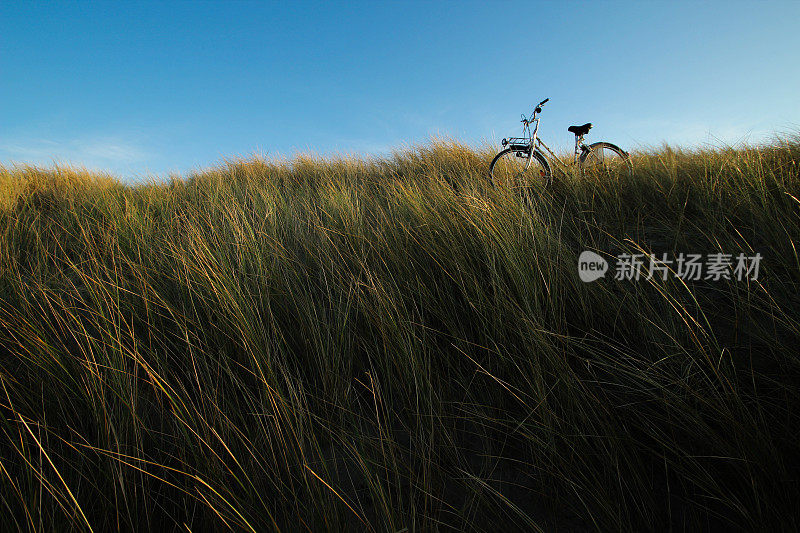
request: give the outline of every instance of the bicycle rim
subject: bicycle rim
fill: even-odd
[[[581,167],[585,172],[624,173],[632,173],[632,168],[628,154],[616,146],[609,143],[599,142],[589,146],[590,151],[584,153],[581,157]]]
[[[529,152],[517,152],[506,150],[497,156],[492,164],[491,173],[492,182],[495,187],[509,189],[517,192],[524,193],[536,182],[546,185],[549,178],[549,172],[543,165],[539,158]]]

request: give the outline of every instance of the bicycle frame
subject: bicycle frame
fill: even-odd
[[[523,120],[524,125],[523,130],[523,136],[527,131],[529,140],[528,144],[530,149],[537,148],[543,148],[556,163],[565,171],[570,165],[566,163],[556,154],[538,137],[538,133],[540,118],[533,115],[531,121]],[[583,142],[583,135],[579,136],[576,135],[572,165],[578,163],[579,154],[583,151],[589,151]],[[530,131],[530,124],[535,123],[533,132]]]

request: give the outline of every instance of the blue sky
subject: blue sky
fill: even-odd
[[[290,156],[297,152],[378,154],[443,135],[476,145],[519,133],[519,115],[547,96],[551,99],[542,117],[541,136],[553,147],[568,145],[567,125],[591,121],[596,125],[588,138],[609,140],[631,149],[667,143],[685,145],[760,142],[776,132],[800,131],[800,30],[800,2],[709,3],[607,2],[372,2],[359,3],[295,2],[170,2],[0,3],[0,160],[49,164],[56,160],[111,171],[128,179],[193,171],[226,158],[260,153],[269,157]]]

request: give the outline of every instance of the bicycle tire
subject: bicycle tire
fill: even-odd
[[[490,181],[495,188],[503,188],[507,187],[522,193],[527,193],[536,182],[529,178],[535,177],[544,186],[551,185],[552,175],[549,164],[544,156],[539,150],[529,151],[522,151],[508,148],[501,151],[495,156],[490,165],[489,172]]]
[[[628,153],[612,143],[602,141],[593,143],[588,146],[589,150],[582,153],[579,159],[579,163],[583,171],[595,171],[602,168],[604,171],[619,172],[624,169],[629,176],[632,175],[633,169],[632,163]]]

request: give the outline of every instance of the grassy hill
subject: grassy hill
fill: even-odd
[[[565,175],[529,205],[485,182],[490,153],[451,143],[433,143],[374,160],[298,157],[290,161],[241,160],[170,182],[126,186],[112,177],[64,168],[0,167],[0,527],[4,530],[405,530],[598,530],[799,529],[800,401],[800,142],[792,138],[759,148],[686,151],[667,149],[634,155],[635,175]],[[579,281],[576,257],[587,248],[611,259],[621,253],[761,253],[758,280],[614,279],[613,270],[593,284]]]

